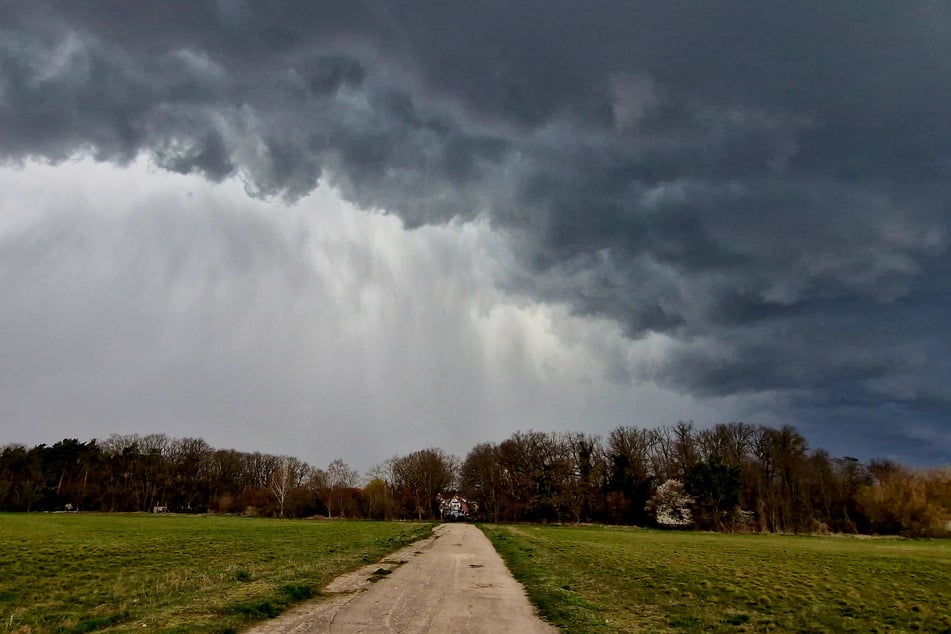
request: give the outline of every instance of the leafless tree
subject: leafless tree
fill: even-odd
[[[413,510],[419,520],[438,516],[437,494],[454,488],[458,466],[458,459],[437,448],[430,448],[414,452],[405,456],[393,458],[389,464],[391,479],[398,499]]]
[[[359,473],[339,457],[330,463],[326,471],[327,485],[327,504],[328,512],[332,518],[335,508],[339,517],[344,517],[347,511],[348,491],[356,487],[359,480]]]
[[[279,458],[277,466],[270,475],[269,488],[271,492],[274,496],[279,506],[279,516],[283,519],[286,499],[294,487],[294,468],[291,463],[292,459],[286,456]]]
[[[498,523],[502,508],[503,488],[503,473],[498,446],[490,443],[481,443],[472,448],[467,455],[461,469],[461,487],[463,495],[476,503],[481,513]]]

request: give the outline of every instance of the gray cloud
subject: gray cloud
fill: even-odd
[[[505,438],[515,427],[606,432],[638,410],[646,421],[689,418],[698,407],[729,418],[743,411],[731,403],[687,397],[652,386],[618,386],[602,379],[608,352],[620,367],[637,356],[638,342],[626,342],[610,323],[573,318],[560,309],[506,296],[492,282],[508,257],[503,241],[482,222],[404,231],[396,218],[359,212],[323,188],[276,213],[270,204],[249,199],[234,179],[213,187],[199,178],[157,173],[140,160],[120,169],[86,160],[55,167],[27,163],[21,171],[0,168],[0,293],[5,299],[0,315],[0,425],[6,442],[52,442],[64,437],[106,437],[112,433],[153,432],[204,437],[215,446],[293,454],[318,465],[340,455],[359,469],[429,442],[463,455],[474,443]]]
[[[12,162],[34,157],[60,161],[79,152],[123,164],[144,152],[165,169],[219,180],[238,175],[253,196],[300,199],[323,177],[359,206],[397,214],[409,228],[484,217],[510,240],[517,259],[497,280],[511,292],[569,306],[577,315],[613,319],[635,340],[658,332],[677,342],[663,362],[617,367],[614,376],[658,381],[686,392],[722,397],[768,393],[801,425],[868,423],[870,436],[883,431],[886,411],[931,430],[902,437],[923,452],[923,438],[946,432],[951,396],[936,377],[947,377],[948,202],[949,134],[951,11],[944,3],[716,3],[631,3],[580,7],[569,3],[344,3],[336,7],[290,2],[125,3],[120,7],[78,1],[11,3],[0,14],[0,153]]]

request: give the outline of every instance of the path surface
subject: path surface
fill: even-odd
[[[389,632],[397,634],[438,633],[486,633],[553,634],[557,629],[539,620],[520,586],[511,575],[487,538],[476,527],[466,524],[442,524],[435,529],[434,536],[394,553],[382,562],[338,578],[323,591],[338,595],[306,604],[249,630],[248,634]],[[391,571],[391,574],[379,574],[380,569]]]

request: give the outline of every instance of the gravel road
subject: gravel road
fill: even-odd
[[[273,620],[258,625],[247,631],[252,634],[381,632],[402,634],[433,633],[488,633],[555,634],[557,629],[539,619],[520,586],[511,575],[487,538],[474,526],[460,523],[439,525],[431,538],[418,542],[391,555],[383,561],[337,579],[323,590],[331,596],[298,607]]]

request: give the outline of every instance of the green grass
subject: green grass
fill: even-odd
[[[951,541],[884,540],[826,537],[710,534],[606,527],[481,526],[548,621],[571,633],[651,632],[951,632]]]
[[[324,585],[342,573],[376,561],[389,552],[429,534],[432,524],[276,520],[210,516],[0,514],[0,632],[119,632],[123,631],[206,632],[234,631],[254,620],[273,617],[288,606],[316,596]]]

